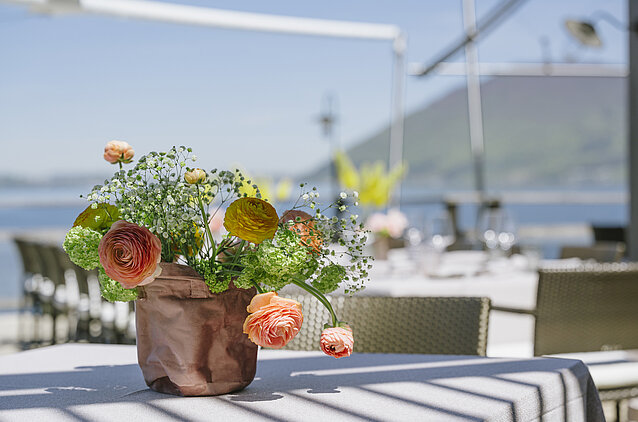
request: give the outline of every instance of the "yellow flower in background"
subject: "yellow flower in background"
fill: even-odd
[[[356,168],[348,156],[342,151],[337,151],[334,158],[335,163],[339,180],[343,187],[347,189],[351,189],[355,190],[359,188],[360,179],[359,174]]]
[[[293,184],[291,180],[286,178],[281,180],[276,184],[275,191],[275,199],[278,203],[286,200],[290,198],[292,192]]]
[[[281,202],[290,198],[293,184],[291,180],[286,178],[275,183],[270,179],[257,177],[253,178],[245,176],[245,178],[242,182],[242,185],[239,189],[240,194],[245,194],[249,197],[257,197],[257,190],[260,194],[262,199],[272,202]],[[254,187],[254,185],[258,186],[258,189]],[[245,175],[247,173],[241,172]]]
[[[381,162],[371,163],[363,163],[359,171],[344,152],[340,151],[335,154],[335,164],[339,181],[345,188],[359,191],[359,203],[364,206],[370,206],[383,207],[388,203],[394,190],[399,182],[405,175],[407,168],[405,164],[400,164],[388,172],[385,165]]]
[[[225,214],[224,222],[224,226],[229,233],[241,239],[257,244],[261,243],[262,241],[273,237],[278,227],[279,218],[273,206],[264,200],[256,198],[245,197],[237,200],[230,204]]]

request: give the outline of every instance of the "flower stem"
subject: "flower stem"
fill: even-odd
[[[215,242],[212,235],[206,214],[201,197],[200,192],[199,185],[196,185],[197,191],[197,195],[199,208],[202,216],[204,227],[205,225],[205,231],[209,239],[210,244],[210,248],[212,248],[213,252],[212,259],[215,259],[216,253],[215,246]]]
[[[338,319],[330,303],[324,295],[318,290],[312,286],[303,281],[293,278],[292,281],[294,284],[300,287],[308,292],[317,298],[328,310],[331,315],[332,321],[332,327],[337,327]]]
[[[256,289],[258,294],[263,294],[264,292],[264,291],[261,287],[256,281],[252,280],[251,281]]]

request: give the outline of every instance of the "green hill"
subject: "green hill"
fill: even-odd
[[[489,189],[516,189],[570,187],[618,187],[626,182],[626,82],[624,78],[568,77],[497,77],[483,83],[482,88],[486,157],[486,184]],[[410,165],[406,181],[407,186],[452,189],[471,189],[473,185],[468,123],[466,91],[464,87],[407,116],[405,123],[404,156]],[[348,152],[355,164],[365,161],[386,160],[389,140],[388,128],[352,147]],[[325,177],[326,170],[322,169],[313,176],[320,178]]]

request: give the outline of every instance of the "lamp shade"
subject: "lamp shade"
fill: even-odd
[[[566,20],[565,23],[568,32],[582,44],[587,46],[594,47],[602,47],[602,42],[598,35],[596,30],[594,26],[591,22],[583,21],[570,20]]]

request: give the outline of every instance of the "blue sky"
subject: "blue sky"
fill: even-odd
[[[362,41],[272,34],[185,26],[86,15],[42,17],[29,14],[24,7],[0,3],[0,160],[0,174],[14,173],[41,176],[82,172],[108,172],[112,169],[100,158],[103,145],[111,139],[127,140],[139,154],[181,144],[193,146],[204,168],[240,166],[255,174],[295,175],[318,166],[327,159],[329,150],[316,121],[325,92],[334,92],[339,101],[339,140],[344,147],[357,143],[389,124],[391,81],[391,48],[389,42]],[[599,27],[605,44],[601,50],[587,50],[569,39],[562,25],[565,17],[584,18],[601,9],[626,22],[626,0],[528,0],[504,23],[479,43],[479,60],[486,62],[534,62],[542,60],[541,37],[547,37],[553,61],[626,63],[626,34],[603,22]],[[271,14],[395,24],[408,33],[408,62],[427,62],[462,35],[461,1],[401,0],[300,2],[296,1],[189,1],[172,1],[176,3]],[[436,76],[421,79],[406,77],[406,106],[408,113],[432,101],[452,89],[464,86],[463,78]],[[502,0],[477,0],[478,19]],[[379,158],[385,160],[387,151],[379,151]],[[461,53],[454,60],[464,60]]]

